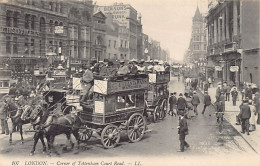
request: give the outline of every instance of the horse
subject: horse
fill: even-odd
[[[79,153],[79,145],[80,141],[79,130],[82,123],[76,112],[72,112],[68,114],[63,116],[55,117],[57,116],[52,116],[52,119],[50,124],[46,123],[43,127],[45,130],[45,134],[48,144],[48,155],[51,156],[51,153],[52,151],[58,155],[60,155],[59,154],[53,145],[55,137],[56,136],[61,134],[65,134],[67,138],[67,141],[69,141],[73,150],[74,146],[74,144],[71,140],[71,135],[72,133],[77,141],[77,152],[75,153]],[[68,149],[67,148],[67,146],[66,146],[64,150]]]
[[[74,144],[71,140],[71,133],[73,134],[77,141],[77,150],[79,150],[79,140],[80,142],[79,134],[79,130],[81,125],[81,121],[75,112],[72,112],[68,114],[58,116],[53,114],[49,112],[48,108],[38,105],[33,109],[29,112],[24,112],[24,116],[31,120],[33,119],[37,119],[39,120],[35,120],[34,129],[35,129],[34,140],[34,144],[32,149],[30,155],[34,155],[35,149],[36,146],[39,139],[42,141],[44,153],[46,151],[46,147],[43,138],[45,136],[47,140],[48,144],[48,156],[51,156],[52,151],[58,155],[60,155],[59,154],[53,145],[55,137],[56,136],[61,134],[65,134],[67,138],[67,142],[69,141],[71,145],[71,146],[73,150]],[[67,145],[64,149],[65,150],[67,149]]]
[[[15,131],[16,126],[18,127],[21,137],[21,144],[25,143],[24,142],[23,136],[22,125],[27,124],[31,121],[27,120],[23,121],[21,118],[22,113],[24,109],[30,109],[30,106],[27,105],[19,108],[12,102],[10,98],[9,99],[6,103],[4,108],[7,110],[8,116],[10,119],[11,117],[12,125],[10,130],[9,144],[12,144],[12,137],[13,131]]]
[[[41,140],[43,147],[43,153],[46,153],[47,151],[46,145],[44,141],[44,135],[43,130],[39,130],[41,125],[44,124],[48,117],[49,113],[46,107],[42,107],[40,104],[35,106],[31,109],[28,109],[24,110],[23,114],[21,115],[21,119],[24,120],[29,120],[32,125],[34,130],[35,130],[34,139],[34,143],[33,148],[30,153],[31,156],[34,155],[34,152],[39,139]]]

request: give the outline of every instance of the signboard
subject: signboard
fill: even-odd
[[[55,31],[54,29],[55,34],[63,34],[63,26],[55,26]]]
[[[215,70],[218,71],[222,71],[222,67],[218,66],[215,66]]]
[[[118,82],[109,82],[108,87],[109,92],[112,93],[123,91],[138,89],[147,89],[148,87],[148,79],[146,78],[142,79],[131,80]]]
[[[106,15],[111,14],[112,14],[112,19],[117,21],[117,24],[118,22],[120,26],[124,26],[128,28],[129,28],[128,22],[130,21],[126,18],[129,18],[130,16],[130,5],[125,4],[125,5],[123,4],[119,4],[121,5],[105,6],[100,6],[98,7],[98,11],[100,11]],[[133,18],[133,19],[137,19],[135,18],[137,17]]]
[[[32,30],[18,28],[12,27],[0,27],[0,32],[3,33],[13,34],[24,35],[29,36],[27,35],[32,36],[39,36],[40,34],[40,32]]]
[[[65,76],[66,75],[66,71],[64,70],[54,70],[54,75],[57,76]]]
[[[230,66],[230,71],[233,72],[237,72],[239,70],[239,66]]]

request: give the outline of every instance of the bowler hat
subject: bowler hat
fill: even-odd
[[[180,92],[179,96],[183,96],[182,92],[181,94]]]

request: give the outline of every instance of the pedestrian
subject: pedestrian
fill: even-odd
[[[177,114],[180,115],[180,113],[185,113],[185,109],[187,108],[187,103],[185,99],[183,98],[183,94],[181,93],[180,92],[179,97],[177,101]]]
[[[233,106],[236,106],[236,104],[238,93],[236,89],[237,88],[233,88],[233,90],[231,92],[232,100],[233,102]]]
[[[254,104],[256,108],[257,122],[257,124],[260,124],[260,105],[259,96],[259,92],[256,92],[255,95],[254,100]]]
[[[192,106],[193,104],[195,114],[198,115],[197,107],[200,103],[200,101],[199,97],[196,92],[195,90],[193,93],[193,95],[191,100]]]
[[[222,101],[218,101],[215,103],[216,107],[216,112],[224,112],[224,108],[223,110],[224,106],[223,108],[223,102]],[[219,124],[220,117],[219,113],[218,115],[217,113],[217,121]],[[221,116],[221,120],[223,123],[223,116]]]
[[[209,87],[210,89],[212,82],[212,78],[210,77],[208,79]]]
[[[3,98],[5,97],[3,97],[0,102],[0,111],[1,127],[2,131],[1,134],[4,134],[9,135],[9,130],[7,120],[7,111],[6,106],[7,102],[6,104],[6,99]]]
[[[205,81],[204,88],[204,92],[207,91],[208,91],[209,85],[207,81]]]
[[[211,100],[210,96],[209,96],[207,91],[205,91],[204,98],[204,107],[202,113],[203,115],[207,107],[211,105]]]
[[[222,90],[220,97],[219,96],[219,101],[221,101],[223,106],[223,110],[225,110],[225,96],[223,91]]]
[[[242,96],[242,101],[244,99],[245,95],[245,89],[244,86],[241,92]]]
[[[226,89],[226,101],[230,101],[230,96],[231,88],[229,84],[227,84]]]
[[[245,97],[249,97],[247,98],[252,99],[252,89],[250,83],[245,90]]]
[[[253,101],[251,100],[249,100],[249,105],[251,112],[251,116],[249,120],[249,126],[250,124],[249,128],[249,131],[255,131],[256,127],[255,117],[256,113],[256,109],[254,104],[253,106]]]
[[[176,118],[176,112],[175,114],[174,109],[176,109],[177,100],[176,93],[176,92],[172,93],[171,92],[171,96],[169,98],[170,109],[168,113],[169,115],[173,116],[173,114]]]
[[[221,92],[221,86],[219,84],[218,87],[217,86],[215,97],[216,97],[216,101],[218,101],[219,96],[220,98]]]
[[[250,136],[249,132],[249,120],[251,116],[251,111],[249,106],[248,105],[248,100],[244,99],[243,105],[242,105],[240,110],[239,117],[241,120],[241,125],[242,131],[240,132],[244,134],[246,131],[248,136],[249,134]]]
[[[183,114],[185,113],[181,113],[179,118],[179,122],[178,131],[180,143],[180,150],[177,151],[180,152],[184,152],[184,147],[189,148],[189,144],[187,143],[185,139],[186,135],[188,135],[188,126],[186,118],[187,117]]]

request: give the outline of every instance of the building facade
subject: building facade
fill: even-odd
[[[106,15],[111,14],[113,19],[113,21],[115,21],[121,26],[123,26],[129,29],[128,38],[129,43],[128,52],[126,59],[130,60],[131,59],[136,58],[134,59],[138,58],[138,45],[138,35],[142,32],[140,22],[137,18],[137,12],[132,6],[128,4],[118,3],[114,3],[113,5],[109,6],[97,6],[95,10],[97,11],[101,11]]]
[[[32,72],[35,67],[45,68],[50,63],[54,64],[63,63],[65,67],[70,58],[72,63],[74,59],[85,59],[91,57],[91,37],[92,29],[91,29],[93,14],[93,8],[92,1],[78,1],[70,2],[58,0],[57,1],[13,0],[14,1],[2,2],[0,4],[1,12],[0,27],[0,32],[1,44],[0,48],[2,65],[4,62],[8,62],[10,67],[14,72],[12,73],[20,73],[20,76],[25,76],[27,72],[33,74]]]
[[[208,64],[208,76],[212,76],[216,79],[229,82],[233,82],[238,86],[245,82],[254,83],[259,86],[259,46],[260,48],[259,39],[259,1],[245,1],[241,0],[225,1],[221,0],[210,4],[207,18],[208,36],[208,48],[207,52]]]

